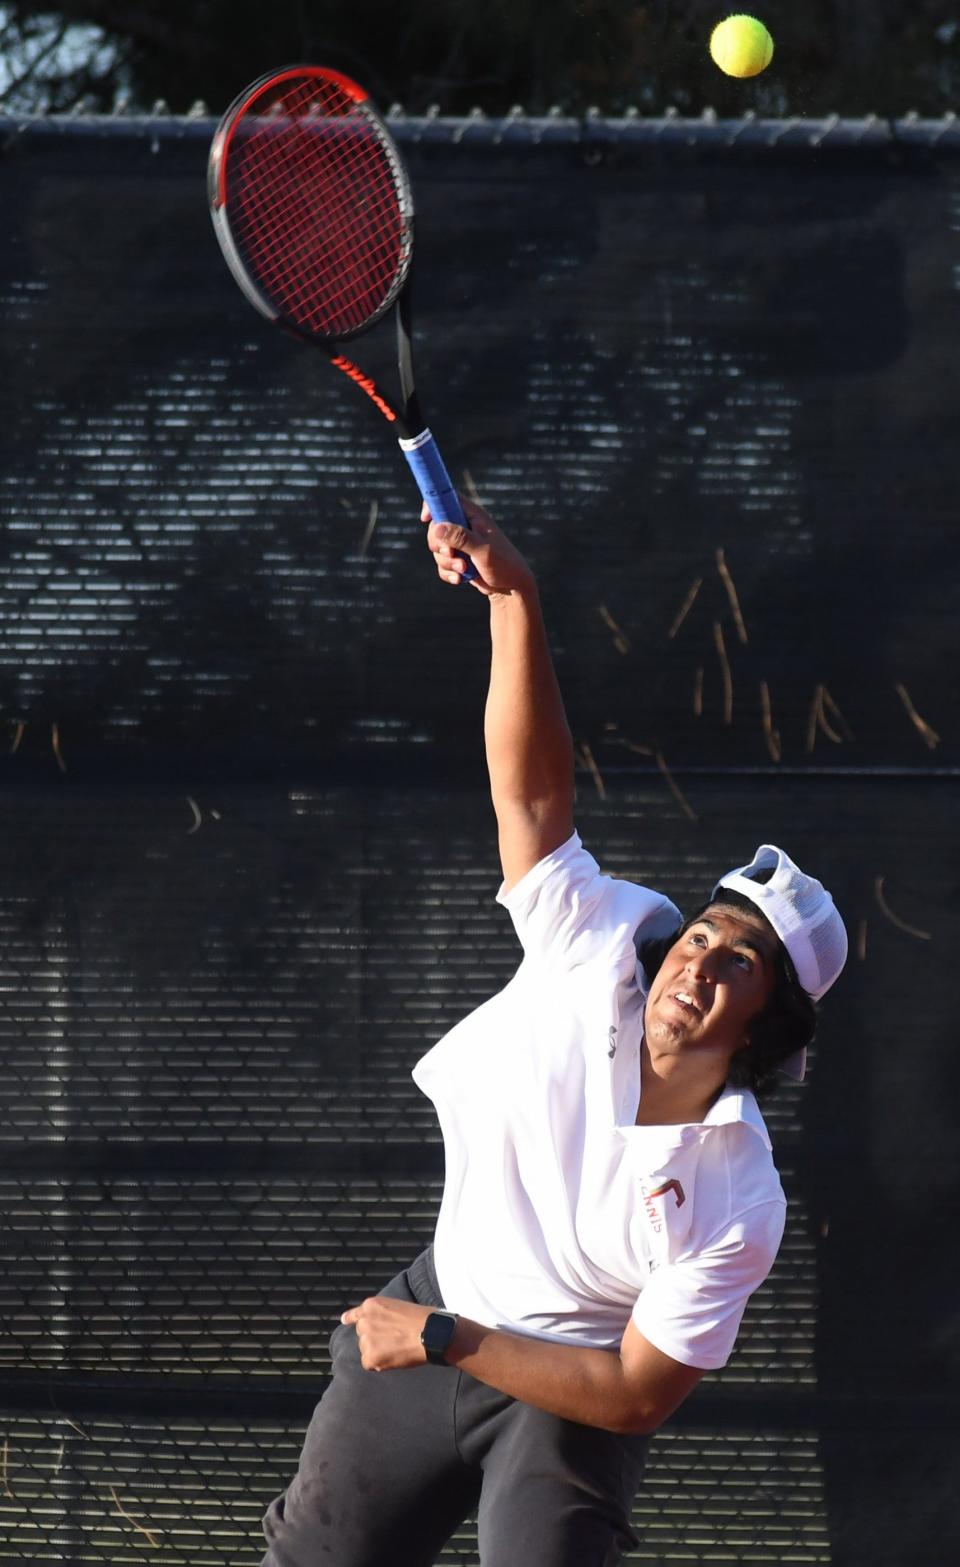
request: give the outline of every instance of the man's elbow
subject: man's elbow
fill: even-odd
[[[662,1426],[691,1393],[702,1375],[702,1372],[688,1370],[679,1380],[674,1379],[671,1384],[649,1387],[635,1385],[629,1391],[623,1406],[621,1419],[618,1427],[619,1435],[651,1436]]]
[[[659,1402],[649,1396],[632,1389],[626,1390],[614,1400],[606,1402],[602,1417],[596,1423],[617,1436],[650,1436],[657,1430],[671,1411],[660,1406]]]
[[[667,1417],[668,1411],[661,1411],[646,1405],[641,1408],[632,1407],[627,1410],[623,1419],[616,1429],[616,1434],[626,1436],[651,1436],[657,1431]]]

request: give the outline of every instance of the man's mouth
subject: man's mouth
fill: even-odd
[[[670,998],[687,1010],[693,1012],[697,1017],[701,1015],[701,1008],[691,995],[687,991],[679,990],[673,993]]]

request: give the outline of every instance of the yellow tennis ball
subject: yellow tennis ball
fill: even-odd
[[[727,75],[741,79],[756,76],[768,66],[772,58],[774,48],[771,36],[764,24],[750,15],[736,14],[728,17],[714,28],[710,41],[710,53],[717,66]]]

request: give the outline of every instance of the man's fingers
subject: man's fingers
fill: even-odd
[[[429,507],[425,501],[421,509],[421,520],[427,524],[427,545],[434,556],[440,580],[451,585],[462,586],[468,566],[472,564],[476,574],[469,582],[487,597],[494,591],[484,579],[483,572],[489,560],[489,549],[497,549],[497,530],[484,509],[460,495],[460,500],[469,527],[441,520],[433,521]]]
[[[458,578],[467,573],[470,564],[464,557],[450,553],[442,555],[438,553],[435,557],[435,563],[439,575],[444,578],[454,575]]]
[[[467,569],[467,561],[448,550],[444,549],[437,552],[435,559],[439,578],[445,582],[460,585],[463,575]]]
[[[356,1307],[345,1310],[341,1315],[340,1320],[343,1325],[349,1325],[358,1323],[362,1315],[377,1305],[377,1298],[367,1298]]]
[[[445,548],[453,551],[467,549],[471,544],[476,542],[472,533],[468,530],[455,524],[441,522],[430,525],[428,535],[428,543],[431,550],[435,551],[439,548]]]

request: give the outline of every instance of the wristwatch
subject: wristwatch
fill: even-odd
[[[428,1362],[435,1365],[446,1365],[445,1354],[453,1337],[458,1319],[456,1314],[442,1310],[432,1311],[425,1321],[420,1338]]]

